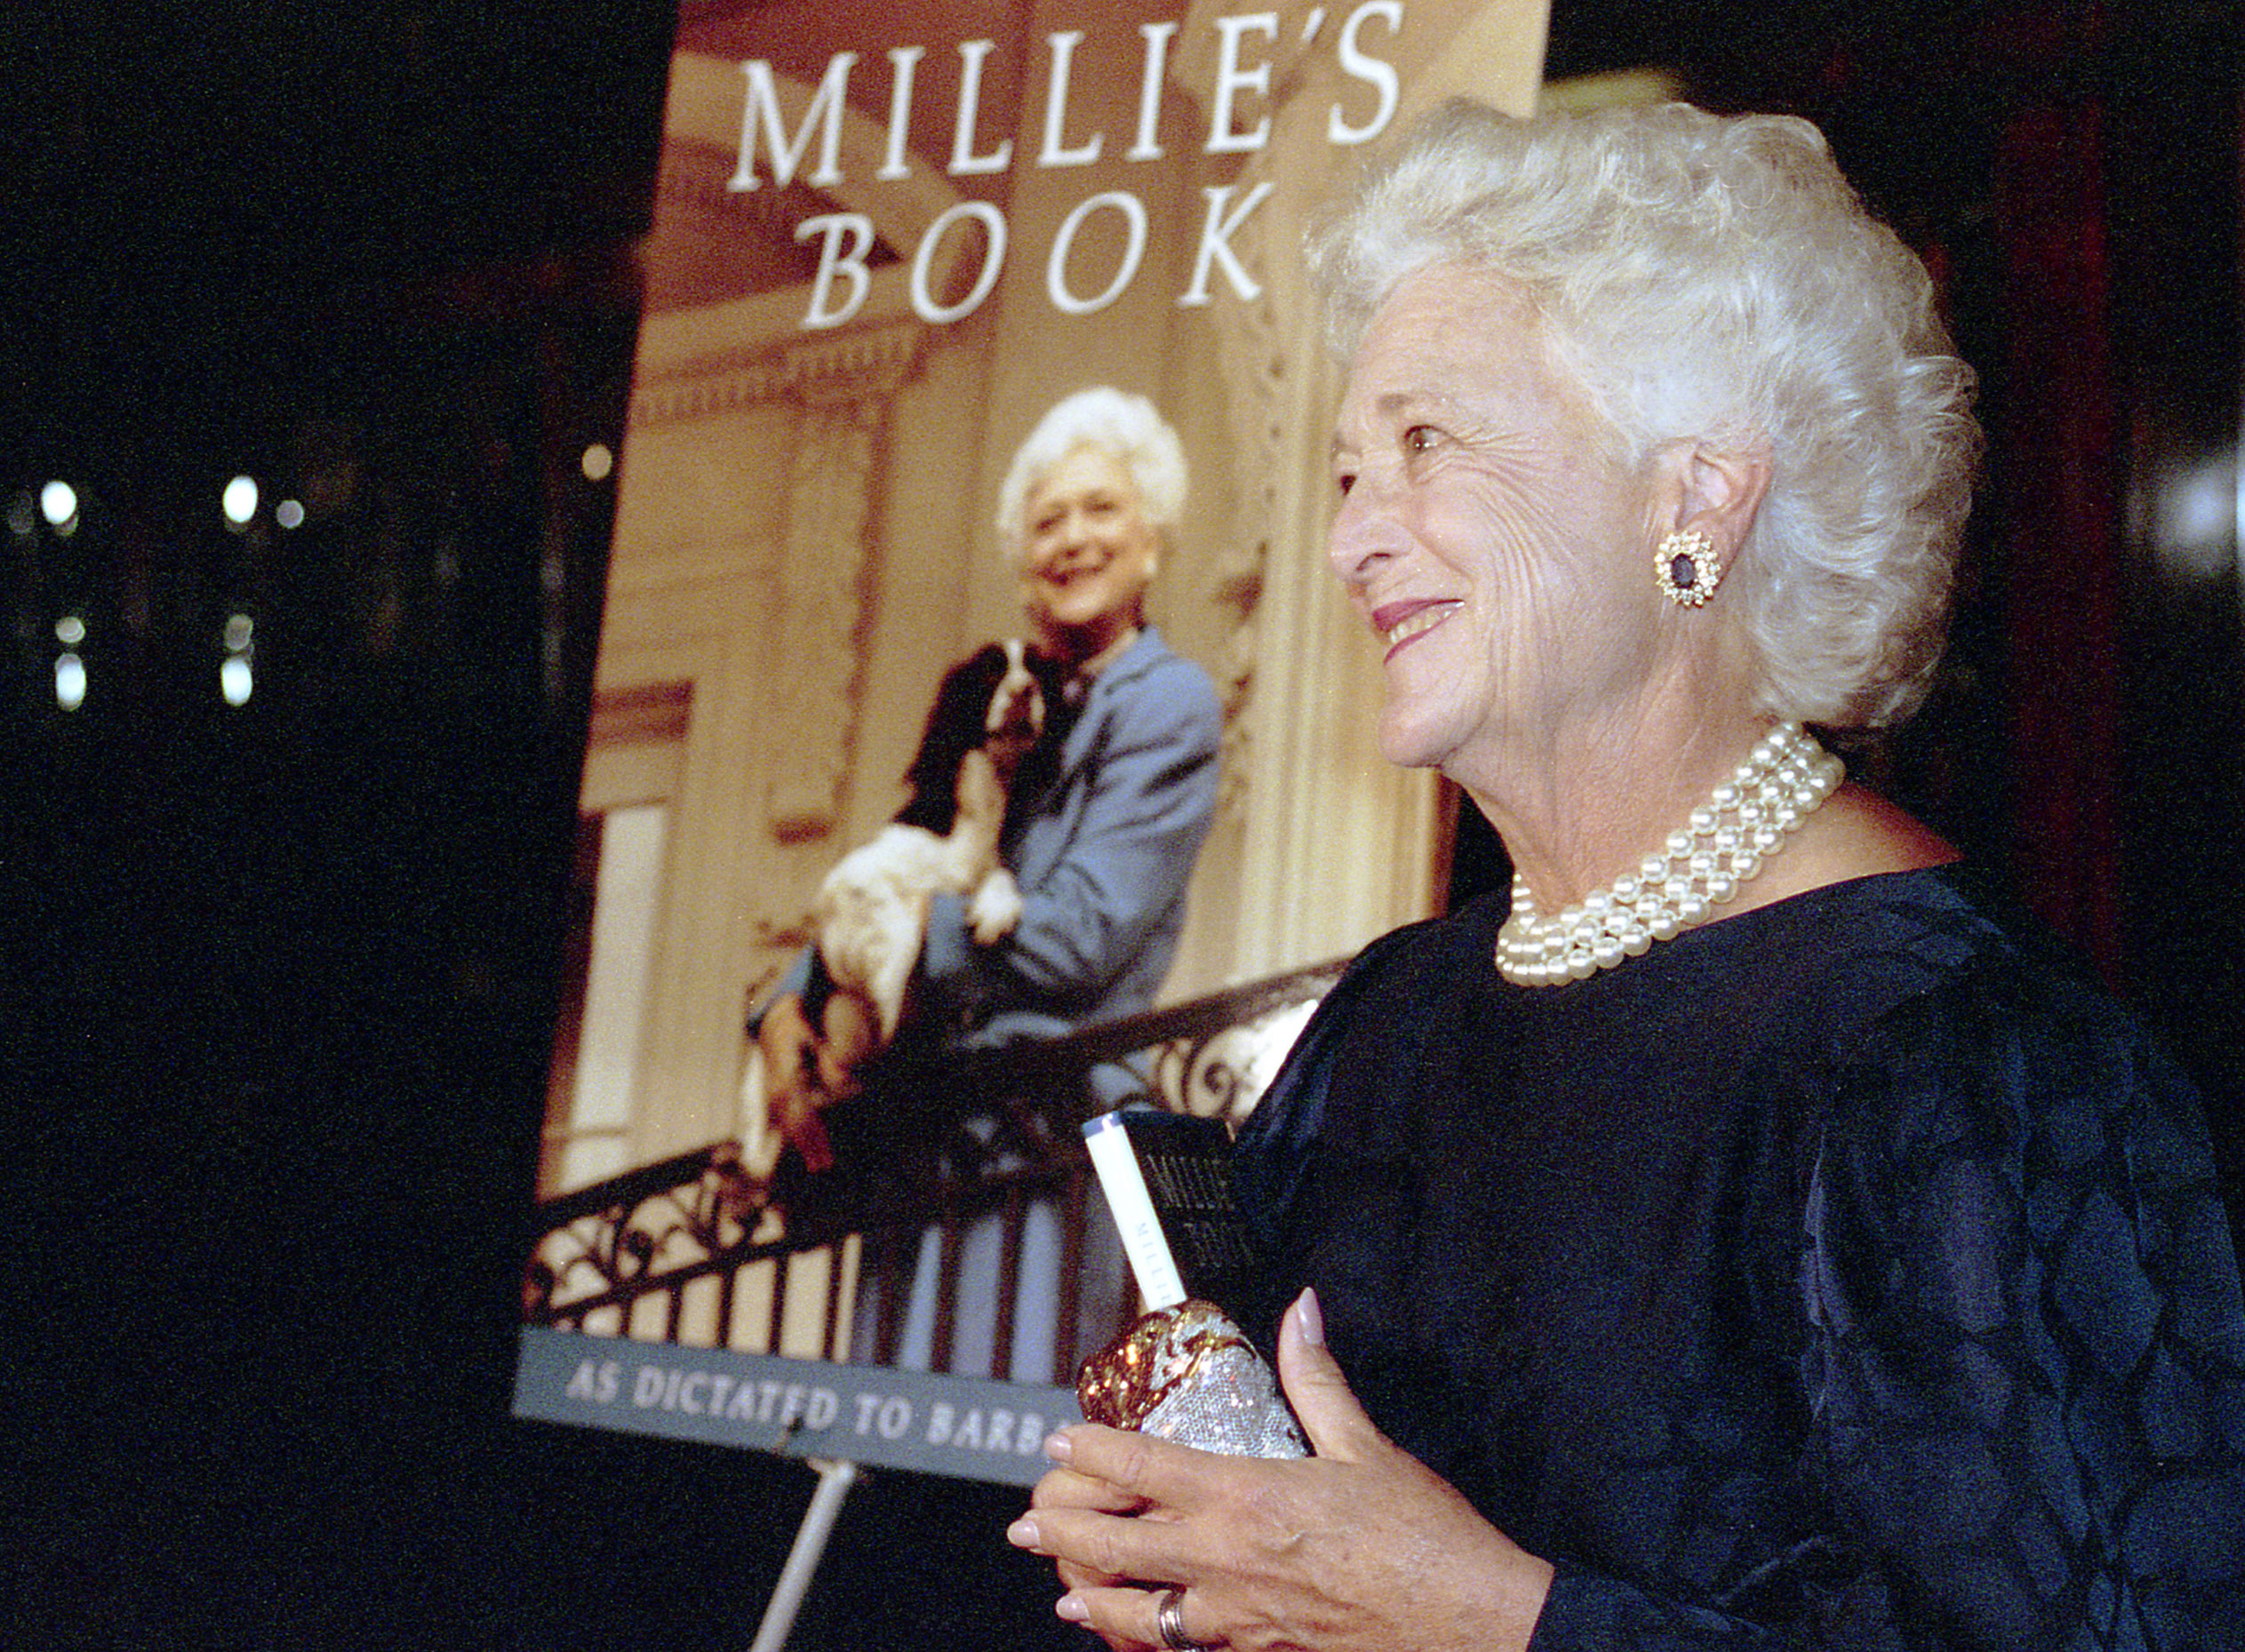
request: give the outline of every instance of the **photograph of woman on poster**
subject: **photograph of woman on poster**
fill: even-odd
[[[1179,438],[1146,398],[1097,386],[1056,402],[1019,447],[999,491],[996,524],[1019,579],[1022,611],[1042,685],[1043,731],[1014,774],[995,849],[1019,897],[1012,921],[987,940],[977,937],[973,897],[963,891],[921,892],[910,899],[906,1047],[979,1049],[1051,1035],[1149,1008],[1172,962],[1183,922],[1187,880],[1214,811],[1221,714],[1207,674],[1170,650],[1144,608],[1185,499],[1188,473]],[[836,990],[826,959],[809,948],[761,1009],[754,1026],[768,1134],[759,1156],[773,1166],[787,1153],[811,1171],[843,1176],[819,1113],[828,1102],[872,1092],[866,1107],[880,1113],[882,1032],[859,994]],[[1032,1212],[1025,1249],[1011,1369],[1033,1373],[1052,1369],[1059,1238],[1051,1210]],[[970,1297],[996,1277],[997,1224],[976,1224],[963,1243],[960,1289]],[[904,1321],[899,1360],[927,1345],[934,1306],[932,1268],[922,1268]],[[953,1369],[987,1368],[988,1319],[963,1305]],[[1113,1325],[1120,1278],[1085,1292],[1087,1324]],[[1128,1073],[1093,1075],[1107,1101],[1138,1087]],[[948,681],[923,752],[939,738]]]

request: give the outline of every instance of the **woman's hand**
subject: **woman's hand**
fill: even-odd
[[[1278,1345],[1280,1381],[1317,1455],[1294,1462],[1218,1456],[1130,1433],[1086,1425],[1062,1431],[1047,1447],[1059,1464],[1037,1486],[1031,1511],[1008,1530],[1010,1541],[1055,1559],[1065,1587],[1059,1615],[1091,1627],[1118,1649],[1162,1647],[1160,1610],[1171,1584],[1185,1590],[1176,1609],[1190,1641],[1270,1652],[1289,1648],[1393,1652],[1500,1652],[1526,1646],[1551,1582],[1551,1567],[1514,1545],[1451,1488],[1381,1435],[1361,1409],[1325,1346],[1315,1298],[1307,1292],[1286,1313]]]

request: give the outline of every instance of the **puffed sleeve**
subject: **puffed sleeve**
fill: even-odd
[[[1806,1329],[1801,1380],[1812,1422],[1800,1473],[1829,1513],[1829,1538],[1786,1562],[1797,1572],[1793,1621],[1754,1624],[1647,1595],[1611,1578],[1562,1570],[1534,1649],[1798,1647],[1989,1652],[2177,1652],[2238,1644],[2245,1613],[2245,1315],[2198,1096],[2115,1006],[2083,989],[1985,971],[1904,1003],[1843,1053],[1806,1199],[1800,1284]]]

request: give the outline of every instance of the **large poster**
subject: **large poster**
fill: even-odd
[[[556,1050],[540,1194],[547,1217],[526,1294],[536,1337],[618,1336],[708,1351],[715,1364],[562,1342],[525,1362],[524,1409],[621,1427],[738,1413],[760,1444],[803,1437],[814,1413],[924,1435],[931,1417],[807,1380],[787,1416],[781,1377],[723,1360],[893,1364],[1045,1390],[1036,1404],[979,1401],[971,1448],[1004,1456],[1119,1297],[1070,1131],[1089,1074],[1122,1065],[1167,1105],[1244,1106],[1328,962],[1430,907],[1439,835],[1430,781],[1386,770],[1369,744],[1378,662],[1330,595],[1321,560],[1330,412],[1337,384],[1297,268],[1301,231],[1330,180],[1420,108],[1460,91],[1522,113],[1534,102],[1545,23],[1544,0],[1370,0],[1267,7],[968,0],[865,7],[686,0],[676,40],[585,783],[577,982]],[[1157,1002],[1188,1008],[1272,981],[1232,1007],[1266,1030],[1186,1080],[1222,1092],[1196,1101],[1160,1079],[1160,1056],[1092,1047],[1061,1076],[923,1086],[858,1130],[859,1161],[805,1180],[801,1131],[775,1130],[747,1024],[802,965],[828,872],[913,802],[906,782],[947,671],[989,643],[1037,642],[1052,612],[1025,601],[1022,499],[1003,499],[1019,449],[1056,402],[1092,386],[1146,397],[1178,436],[1189,480],[1142,598],[1146,622],[1210,685],[1216,778]],[[855,1180],[869,1141],[928,1163]],[[1040,689],[1066,725],[1084,674]],[[1199,1050],[1212,1034],[1204,1017],[1177,1036]],[[1098,1023],[1079,994],[1057,1018]]]

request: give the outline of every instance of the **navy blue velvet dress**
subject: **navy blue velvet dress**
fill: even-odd
[[[1999,926],[1955,872],[1868,877],[1775,904],[1682,936],[1609,973],[1556,990],[1506,986],[1490,962],[1502,901],[1401,931],[1370,946],[1327,1002],[1240,1140],[1238,1191],[1273,1260],[1277,1300],[1314,1283],[1337,1355],[1376,1422],[1558,1574],[1534,1648],[1986,1648],[1990,1652],[2245,1647],[2245,1315],[2197,1095],[2115,1003]]]

